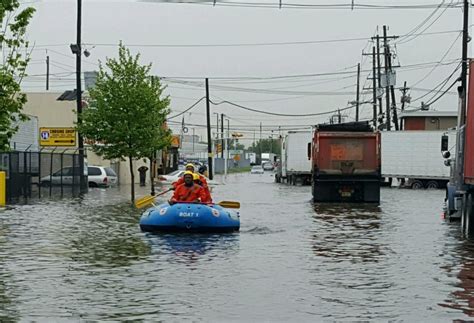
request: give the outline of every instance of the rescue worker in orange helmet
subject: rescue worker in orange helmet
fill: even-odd
[[[194,182],[203,188],[205,195],[205,199],[201,201],[204,203],[212,203],[212,199],[211,195],[207,186],[207,181],[205,185],[201,179],[202,175],[201,177],[199,174],[194,173],[193,176]],[[204,180],[205,182],[205,179]]]
[[[180,185],[184,183],[184,176],[182,176],[176,181],[172,183],[173,189],[175,189]],[[191,171],[193,173],[195,172],[195,168],[193,164],[191,163],[187,163],[185,167],[185,171]]]
[[[169,203],[172,204],[179,202],[201,202],[205,201],[207,197],[203,188],[199,185],[194,182],[194,174],[190,171],[186,171],[183,177],[184,179],[184,183],[180,185],[176,188],[172,197]]]

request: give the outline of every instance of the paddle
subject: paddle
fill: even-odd
[[[236,208],[236,209],[240,208],[240,202],[234,201],[222,201],[216,204],[218,205],[225,208]]]
[[[135,207],[139,209],[143,208],[151,204],[153,204],[155,198],[165,194],[173,190],[173,188],[171,188],[157,195],[153,196],[149,195],[150,196],[146,196],[135,201]]]

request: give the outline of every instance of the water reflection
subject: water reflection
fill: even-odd
[[[388,251],[387,247],[380,242],[380,237],[382,221],[382,213],[380,207],[372,205],[350,204],[314,204],[313,207],[316,213],[313,217],[314,225],[312,229],[312,248],[315,255],[325,257],[331,258],[335,261],[350,261],[355,263],[362,262],[377,262]]]
[[[238,252],[239,246],[239,233],[219,234],[160,234],[146,233],[145,238],[153,250],[152,253],[159,257],[163,258],[167,261],[172,263],[177,262],[183,262],[187,264],[193,264],[202,261],[209,261],[216,257],[220,259],[225,259]]]
[[[454,260],[453,258],[453,263],[447,266],[443,266],[442,269],[450,276],[457,272],[456,276],[457,282],[453,284],[456,290],[451,293],[444,303],[439,304],[440,306],[462,311],[465,314],[470,317],[474,317],[474,241],[465,239],[460,241],[459,246],[457,246],[458,251]]]
[[[67,228],[72,231],[67,235],[70,240],[71,259],[78,262],[86,262],[97,267],[118,267],[129,266],[133,263],[145,258],[149,255],[151,250],[150,246],[143,242],[138,231],[136,211],[127,203],[103,206],[100,213],[97,211],[97,205],[78,205],[82,210],[77,217],[75,225]],[[89,224],[94,222],[94,227]]]
[[[2,224],[0,227],[0,322],[16,322],[19,318],[19,314],[15,306],[16,301],[14,297],[14,293],[15,289],[13,285],[13,276],[11,272],[5,267],[7,254],[5,251],[8,237],[10,229],[6,225]]]

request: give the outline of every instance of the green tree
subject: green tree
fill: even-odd
[[[93,151],[107,159],[117,159],[124,160],[128,157],[132,182],[131,187],[131,198],[133,203],[135,196],[133,160],[151,157],[155,151],[160,150],[170,145],[171,141],[170,131],[166,127],[166,118],[169,113],[169,108],[170,101],[168,96],[162,98],[164,88],[159,81],[149,76],[151,65],[139,65],[140,54],[134,56],[120,43],[118,59],[108,58],[104,67],[101,63],[96,83],[94,88],[90,90],[91,106],[82,113],[81,120],[78,129],[84,137],[93,142]]]
[[[281,155],[281,147],[280,140],[278,139],[260,139],[262,140],[258,140],[255,144],[255,141],[249,148],[249,150],[258,154],[261,153],[274,153],[278,155]]]
[[[20,83],[26,75],[26,70],[30,54],[24,54],[28,48],[28,42],[25,38],[26,29],[34,12],[34,8],[29,7],[19,11],[20,4],[18,0],[2,0],[0,3],[0,46],[3,50],[3,56],[0,65],[0,149],[5,150],[9,149],[9,142],[14,133],[18,130],[18,122],[28,120],[27,116],[21,112],[23,107],[27,100],[25,94],[21,92]]]

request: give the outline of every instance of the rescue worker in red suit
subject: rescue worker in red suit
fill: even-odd
[[[206,200],[209,201],[206,203],[212,203],[212,200],[210,192],[206,178],[202,175],[197,173],[198,174],[200,183],[198,184],[204,189],[207,196]],[[175,189],[180,185],[184,183],[184,177],[180,177],[176,182],[172,183],[172,184],[174,188]],[[195,168],[193,164],[189,163],[186,166],[186,171],[191,171],[189,172],[195,173]]]
[[[203,182],[202,182],[199,174],[194,173],[193,175],[194,183],[198,184],[200,186],[204,189],[205,197],[205,199],[201,202],[211,204],[212,202],[212,198],[210,194],[209,190],[207,186],[204,186]]]
[[[179,202],[201,202],[205,201],[207,197],[202,187],[194,182],[194,174],[190,171],[186,171],[183,177],[185,182],[174,189],[174,193],[169,203],[172,204]]]

